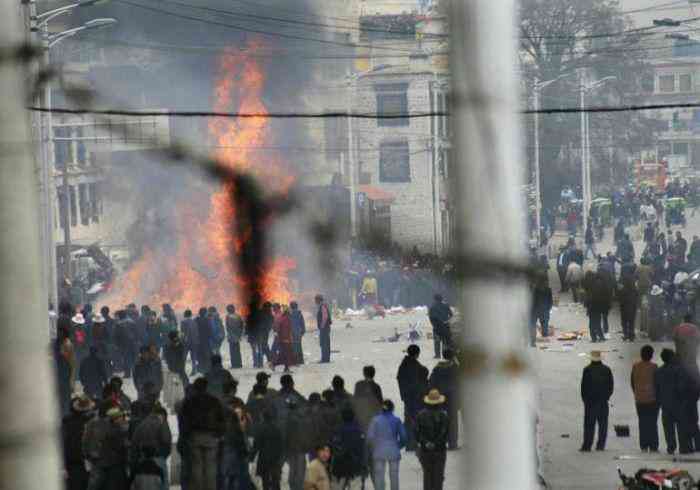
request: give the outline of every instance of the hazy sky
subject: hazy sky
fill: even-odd
[[[643,9],[650,9],[642,12],[630,13],[635,22],[638,27],[642,27],[646,25],[650,25],[654,19],[665,18],[682,19],[700,16],[700,3],[691,8],[688,0],[620,0],[623,11],[631,11]]]

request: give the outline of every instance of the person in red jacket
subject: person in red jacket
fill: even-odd
[[[278,317],[275,323],[274,329],[277,336],[277,342],[278,350],[273,369],[277,365],[284,365],[284,372],[289,372],[291,366],[295,364],[294,359],[295,359],[293,347],[293,337],[292,326],[288,308],[284,307],[283,311]]]

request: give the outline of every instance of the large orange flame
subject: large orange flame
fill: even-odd
[[[222,184],[209,197],[209,215],[204,223],[190,211],[190,202],[176,204],[178,243],[176,254],[155,248],[148,248],[129,270],[118,278],[107,297],[102,302],[118,308],[132,302],[158,306],[162,303],[171,303],[175,309],[194,308],[206,305],[222,306],[231,302],[240,303],[241,290],[248,285],[236,268],[236,257],[250,236],[249,232],[237,235],[232,224],[236,216],[236,210],[230,198],[232,184]],[[255,150],[270,140],[269,118],[263,116],[268,113],[262,100],[265,78],[262,68],[256,60],[237,51],[230,50],[223,53],[219,60],[215,91],[214,111],[221,112],[233,111],[262,114],[258,117],[237,119],[231,118],[214,118],[208,125],[209,134],[216,146],[215,156],[223,165],[238,171],[248,172],[264,181],[266,190],[286,193],[295,179],[288,173],[281,159],[266,152],[264,162]],[[297,267],[295,261],[288,257],[275,257],[268,260],[260,274],[261,294],[263,298],[288,303],[292,298],[289,272]]]

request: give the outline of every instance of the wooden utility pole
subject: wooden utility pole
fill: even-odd
[[[499,262],[526,264],[526,252],[522,244],[527,233],[522,215],[525,205],[519,192],[525,167],[522,155],[518,110],[520,89],[517,79],[515,12],[514,0],[456,0],[452,2],[451,61],[455,131],[455,197],[458,204],[458,228],[457,249],[462,255],[477,261],[483,256]],[[533,393],[525,349],[528,298],[525,279],[492,271],[493,275],[470,275],[469,269],[461,271],[466,277],[462,286],[462,306],[464,314],[463,403],[464,416],[463,487],[484,490],[532,489],[535,485],[535,458]]]
[[[0,412],[3,422],[0,426],[0,489],[55,490],[60,489],[59,457],[56,434],[57,425],[55,416],[58,411],[54,395],[54,382],[44,332],[48,331],[47,289],[42,277],[42,254],[39,237],[39,210],[38,177],[31,159],[30,145],[29,116],[23,105],[27,95],[21,68],[16,62],[0,63],[0,91],[3,95],[0,122],[0,192],[0,226],[4,231],[0,236],[0,334],[0,371],[2,375],[2,396],[0,400]],[[13,0],[0,0],[5,15],[0,18],[0,45],[7,47],[18,46],[24,39],[21,4]],[[18,369],[19,365],[32,368]]]

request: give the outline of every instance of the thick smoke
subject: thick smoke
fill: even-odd
[[[259,60],[266,77],[263,101],[270,112],[300,112],[306,109],[302,98],[312,86],[319,55],[331,52],[341,55],[348,52],[347,47],[326,45],[312,40],[336,37],[319,26],[307,26],[316,19],[311,2],[300,0],[278,0],[265,2],[192,0],[152,2],[116,0],[110,4],[78,10],[82,21],[97,17],[113,17],[119,22],[115,27],[93,33],[90,38],[109,54],[107,67],[93,71],[90,76],[94,87],[111,107],[197,111],[211,110],[218,63],[224,48],[239,49]],[[169,165],[153,152],[126,152],[111,155],[108,178],[108,199],[129,203],[134,220],[124,237],[136,259],[146,250],[156,250],[160,260],[174,253],[183,230],[178,228],[177,213],[185,208],[204,222],[209,211],[210,200],[203,198],[215,190],[218,184],[205,181],[198,171]],[[298,261],[296,277],[306,290],[320,286],[321,269],[309,238],[306,217],[299,211],[276,221],[269,242],[272,254],[290,255]],[[207,128],[208,119],[192,118],[172,118],[170,135],[197,148],[202,154],[213,154],[212,140]],[[281,147],[311,147],[305,127],[296,120],[275,120],[271,122],[273,139],[264,146]],[[284,156],[291,173],[298,174],[309,169],[305,153],[290,152]],[[256,165],[265,165],[271,153],[263,150],[255,153]],[[280,33],[287,37],[269,36],[261,32]],[[223,16],[217,9],[238,14]],[[205,8],[210,10],[190,8],[185,5]]]

